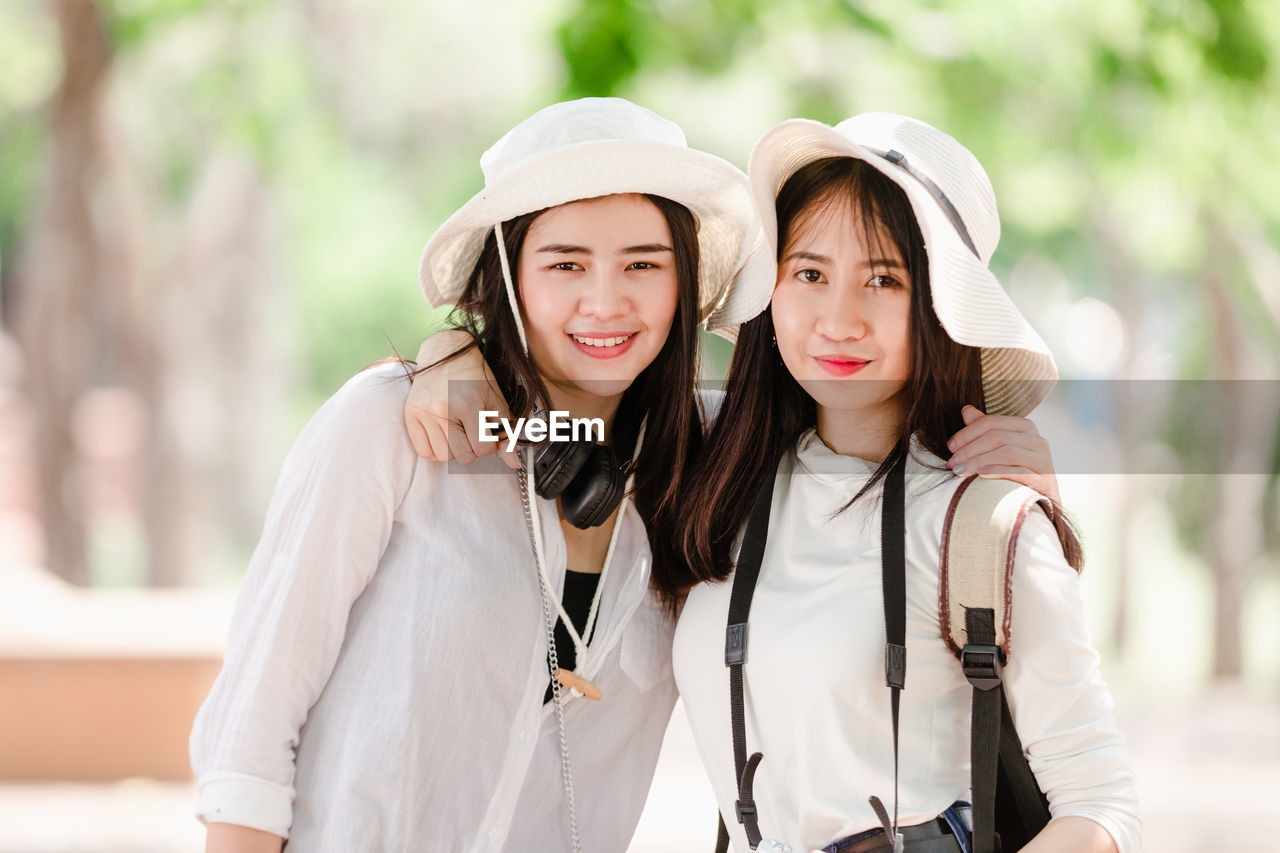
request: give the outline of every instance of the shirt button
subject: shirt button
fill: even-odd
[[[527,729],[525,729],[520,732],[519,739],[521,743],[526,743],[529,738],[529,733]]]

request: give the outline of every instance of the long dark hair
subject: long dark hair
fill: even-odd
[[[707,444],[716,450],[703,456],[692,478],[679,533],[687,570],[669,594],[677,596],[696,582],[725,579],[732,570],[732,546],[766,477],[803,432],[817,423],[816,404],[785,367],[774,343],[774,325],[770,310],[742,325],[726,379],[724,400]],[[965,425],[960,413],[965,403],[984,408],[980,349],[955,343],[942,328],[932,308],[927,255],[913,209],[902,188],[860,159],[836,156],[806,164],[787,180],[776,198],[779,255],[801,215],[830,201],[847,201],[857,214],[867,247],[876,248],[879,241],[878,223],[882,223],[910,272],[910,376],[898,394],[901,410],[897,439],[905,447],[913,437],[925,449],[944,459],[951,455],[945,441]],[[1053,516],[1070,563],[1078,569],[1082,558],[1079,543],[1060,511]],[[890,454],[854,499],[858,500],[884,478],[895,459]]]
[[[647,426],[634,468],[634,502],[646,526],[653,557],[651,576],[658,591],[674,588],[681,570],[677,548],[676,509],[702,442],[702,416],[697,401],[698,344],[697,340],[699,247],[696,222],[689,209],[664,197],[645,195],[667,221],[672,236],[678,293],[676,310],[667,339],[653,362],[643,370],[622,396],[609,441],[622,460],[631,458],[642,420]],[[449,321],[453,328],[469,332],[472,342],[435,364],[450,360],[478,346],[514,416],[528,415],[537,403],[549,410],[551,406],[544,382],[521,343],[503,282],[495,235],[491,230]],[[545,210],[524,214],[502,223],[503,237],[518,294],[518,261],[529,228]],[[674,609],[674,597],[664,603]]]

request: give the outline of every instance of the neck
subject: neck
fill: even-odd
[[[604,424],[605,443],[610,443],[615,417],[621,401],[621,395],[603,397],[582,393],[576,389],[566,389],[547,381],[546,386],[552,408],[559,411],[568,411],[572,418],[600,418]]]
[[[898,408],[895,403],[889,402],[873,410],[834,410],[818,405],[817,432],[820,439],[833,451],[839,454],[859,458],[879,464],[887,458],[897,443],[900,420]]]

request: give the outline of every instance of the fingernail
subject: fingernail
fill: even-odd
[[[963,463],[959,463],[952,469],[955,474],[964,474],[966,470],[966,465]]]
[[[947,444],[948,449],[954,452],[956,448],[956,443],[954,440],[950,440]]]

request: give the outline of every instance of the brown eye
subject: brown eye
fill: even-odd
[[[810,268],[799,270],[796,275],[799,279],[807,283],[819,283],[824,279],[820,271]]]
[[[881,288],[893,288],[901,286],[901,282],[891,276],[882,274],[873,276],[868,283],[870,287]]]

